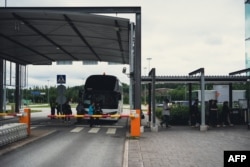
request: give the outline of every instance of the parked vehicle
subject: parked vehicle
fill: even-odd
[[[123,105],[122,96],[122,85],[116,76],[108,75],[92,75],[88,77],[84,86],[84,90],[82,96],[83,104],[86,112],[87,110],[88,112],[88,108],[91,103],[91,101],[99,102],[101,106],[103,114],[121,114],[122,112]]]

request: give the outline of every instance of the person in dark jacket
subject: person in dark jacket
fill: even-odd
[[[83,103],[80,101],[79,100],[77,107],[76,106],[77,115],[84,115],[85,113],[85,111]],[[83,118],[81,117],[77,117],[77,123],[81,123],[81,122]]]
[[[71,122],[70,121],[70,115],[72,115],[72,112],[71,107],[69,103],[69,100],[65,102],[62,107],[63,109],[63,113],[66,117],[65,116],[65,121]]]
[[[198,101],[198,99],[195,99],[195,100],[191,108],[191,126],[194,127],[198,127],[200,121],[198,120],[200,120],[199,117]]]
[[[101,103],[99,102],[97,102],[95,108],[95,114],[98,115],[102,115],[103,113],[101,107]],[[96,125],[99,126],[100,126],[100,121],[98,117],[96,117],[95,122]]]
[[[233,126],[232,122],[231,124],[230,115],[230,109],[228,105],[228,101],[224,101],[223,103],[222,112],[222,126],[225,127],[226,126],[226,122],[229,124],[227,125]]]
[[[51,111],[51,119],[55,119],[55,113],[56,107],[56,103],[53,99],[50,103]]]
[[[217,102],[216,100],[212,100],[210,101],[209,110],[210,118],[211,122],[210,120],[211,125],[215,127],[215,126],[220,127],[220,125],[218,123],[218,109]]]

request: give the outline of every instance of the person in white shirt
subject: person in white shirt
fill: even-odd
[[[169,123],[170,111],[171,107],[169,105],[169,100],[168,99],[164,99],[163,108],[162,115],[163,119],[162,117],[162,122],[160,124],[162,128],[164,123],[165,123],[167,129],[169,126],[170,128]]]

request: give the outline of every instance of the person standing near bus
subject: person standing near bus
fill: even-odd
[[[70,122],[70,115],[72,115],[72,112],[71,107],[69,103],[69,100],[68,100],[63,104],[62,109],[63,107],[63,113],[65,116],[65,123],[66,121]]]
[[[232,122],[231,124],[230,115],[230,110],[229,106],[228,101],[224,101],[223,103],[222,112],[222,126],[224,127],[227,125],[225,124],[227,121],[228,125],[233,126]]]
[[[90,116],[89,120],[90,126],[91,128],[94,124],[94,117],[91,117],[94,115],[95,111],[95,103],[93,100],[92,102],[89,106],[88,111],[88,115]]]
[[[194,127],[198,127],[200,123],[199,118],[199,112],[198,103],[198,99],[195,99],[195,100],[191,108],[191,126]]]
[[[160,124],[162,128],[164,123],[165,123],[167,129],[169,126],[170,128],[169,124],[170,110],[171,109],[169,105],[169,100],[167,99],[165,99],[163,105],[162,118],[163,116],[162,121]]]
[[[215,100],[211,100],[209,108],[209,113],[211,117],[210,116],[211,120],[211,125],[215,127],[215,126],[220,127],[220,125],[218,123],[218,110],[217,101]]]
[[[98,115],[102,115],[103,113],[101,107],[101,103],[99,102],[97,102],[95,108],[95,114]],[[95,124],[98,126],[100,126],[100,121],[98,116],[95,120]]]
[[[51,119],[55,119],[55,115],[56,103],[54,100],[51,100],[50,104],[51,110]]]
[[[79,101],[77,107],[76,106],[77,115],[84,115],[85,113],[84,107],[82,101]],[[77,117],[77,123],[81,123],[81,122],[83,118],[84,117]]]

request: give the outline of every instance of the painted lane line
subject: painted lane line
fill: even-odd
[[[92,128],[87,132],[90,133],[99,133],[97,132],[101,129],[99,128]]]
[[[116,132],[116,128],[108,128],[108,129],[106,133],[107,134],[115,134]]]
[[[75,132],[75,133],[79,132],[85,128],[82,127],[77,127],[70,131],[71,132]]]

